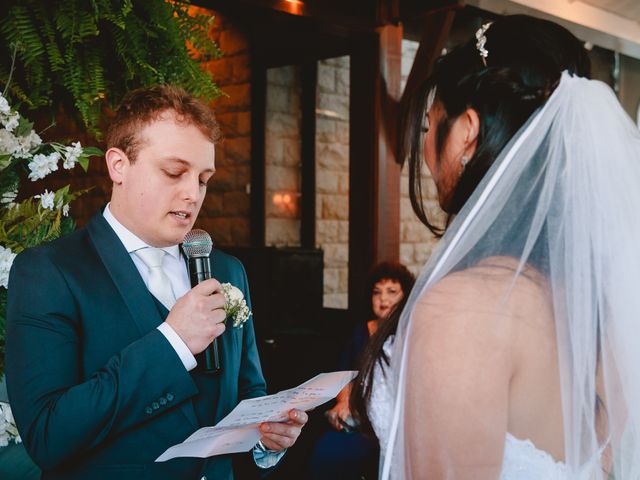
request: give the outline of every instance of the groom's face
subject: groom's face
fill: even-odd
[[[138,134],[142,144],[133,163],[121,150],[112,149],[107,152],[107,161],[114,186],[110,208],[114,215],[123,225],[148,244],[158,247],[173,245],[181,242],[185,235],[193,226],[204,199],[208,182],[215,171],[215,145],[194,125],[177,122],[173,113],[165,113],[160,119],[147,125]]]

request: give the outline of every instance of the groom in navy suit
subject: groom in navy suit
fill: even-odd
[[[153,462],[165,449],[184,440],[199,427],[215,424],[233,409],[240,400],[265,395],[266,389],[260,366],[251,318],[240,329],[226,324],[220,282],[228,282],[240,288],[249,302],[249,294],[244,267],[235,257],[213,250],[213,277],[192,289],[179,244],[194,223],[215,170],[215,144],[219,129],[210,109],[178,88],[165,86],[131,92],[118,110],[107,133],[106,161],[113,184],[112,201],[83,228],[64,238],[22,253],[16,258],[10,276],[7,315],[6,373],[10,400],[22,438],[30,455],[43,471],[42,479],[140,480],[233,479],[231,455],[208,458],[181,458],[162,463]],[[250,454],[257,467],[266,470],[277,464],[285,449],[294,443],[307,419],[306,413],[292,409],[287,422],[261,424],[261,440]],[[215,375],[205,373],[195,358],[217,337],[222,351],[222,372]]]

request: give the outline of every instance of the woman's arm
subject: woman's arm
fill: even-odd
[[[446,479],[498,479],[501,468],[508,417],[509,383],[513,373],[512,332],[510,317],[504,306],[500,306],[481,277],[463,272],[448,276],[426,293],[416,304],[408,346],[407,384],[404,427],[409,469],[413,478]]]
[[[328,421],[334,429],[340,431],[344,429],[345,425],[353,427],[356,426],[351,414],[349,402],[352,386],[352,382],[349,382],[339,393],[336,398],[336,405],[331,409],[326,411],[325,415]]]

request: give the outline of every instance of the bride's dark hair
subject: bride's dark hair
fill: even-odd
[[[435,100],[444,106],[445,115],[437,127],[436,148],[438,152],[443,148],[453,121],[468,108],[476,109],[480,120],[476,151],[467,164],[448,204],[441,206],[450,214],[457,214],[505,146],[536,109],[543,105],[558,84],[562,71],[585,77],[590,76],[590,61],[581,41],[564,28],[552,22],[523,15],[514,15],[497,18],[486,32],[486,49],[488,53],[485,65],[476,45],[476,37],[455,48],[437,61],[430,77],[422,84],[413,97],[408,111],[406,139],[409,144],[410,199],[416,215],[434,234],[441,234],[443,230],[430,222],[424,208],[421,184],[423,125],[429,94],[435,88]],[[370,397],[373,371],[377,362],[388,362],[382,347],[387,338],[395,332],[404,301],[371,339],[362,357],[361,368],[352,390],[352,408],[367,426],[366,408]]]

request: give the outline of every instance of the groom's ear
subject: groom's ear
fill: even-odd
[[[118,148],[111,147],[105,154],[105,159],[109,173],[109,175],[113,183],[118,185],[122,183],[124,176],[125,170],[129,163],[129,160],[126,154]]]

